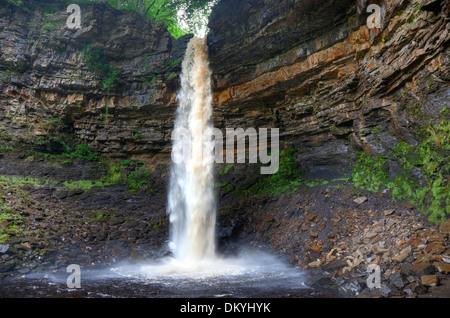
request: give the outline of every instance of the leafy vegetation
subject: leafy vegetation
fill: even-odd
[[[387,160],[384,156],[369,156],[362,152],[357,152],[357,162],[355,165],[352,176],[352,180],[355,186],[359,188],[364,188],[374,192],[380,191],[382,187],[386,185],[388,181],[388,175],[385,167]]]
[[[109,0],[108,3],[115,8],[123,10],[129,10],[136,11],[149,19],[153,19],[165,25],[171,34],[176,38],[189,33],[194,33],[199,29],[206,25],[206,21],[214,4],[216,3],[216,0],[198,0],[194,1],[190,0]]]
[[[151,191],[149,179],[151,173],[149,170],[142,166],[142,162],[138,161],[137,162],[131,159],[127,159],[120,162],[111,162],[107,163],[108,167],[107,177],[102,178],[101,182],[103,186],[107,186],[123,184],[127,186],[127,190],[131,192],[142,191]]]
[[[57,24],[53,22],[49,22],[42,25],[42,26],[40,30],[41,35],[44,31],[51,31],[56,29],[57,25]]]
[[[116,67],[111,65],[109,60],[103,53],[99,48],[94,48],[90,46],[86,46],[83,51],[86,65],[95,75],[99,77],[102,83],[102,90],[108,91],[117,83],[119,76],[119,69]]]
[[[109,184],[105,183],[101,181],[85,180],[79,180],[75,181],[67,181],[63,182],[63,185],[69,190],[73,190],[71,191],[77,190],[86,191],[90,190],[94,188],[103,188]]]
[[[150,175],[150,171],[143,167],[141,167],[136,170],[130,173],[126,179],[126,181],[125,181],[127,185],[129,190],[133,192],[139,190],[143,189],[144,187],[148,188],[148,180]]]
[[[0,146],[0,157],[1,157],[7,153],[11,152],[13,149],[12,147],[6,146]]]
[[[370,156],[363,153],[358,153],[358,161],[354,168],[352,180],[355,186],[376,192],[384,188],[392,189],[392,196],[394,200],[407,200],[426,215],[431,222],[439,224],[445,221],[450,214],[450,186],[449,182],[450,164],[450,124],[448,120],[441,118],[438,123],[431,123],[423,132],[423,139],[421,144],[415,146],[402,142],[397,144],[393,152],[393,158],[401,168],[401,172],[392,178],[388,178],[387,167],[387,158],[380,156]]]
[[[172,69],[173,68],[177,65],[181,63],[181,61],[177,59],[173,60],[167,60],[169,59],[165,60],[164,59],[163,66],[169,69]]]
[[[151,191],[150,182],[150,176],[151,172],[143,166],[141,161],[135,161],[131,159],[124,160],[120,162],[114,161],[107,162],[100,159],[91,153],[89,149],[82,143],[73,154],[69,154],[78,158],[93,159],[93,155],[99,162],[99,169],[103,165],[106,169],[105,177],[98,180],[79,180],[59,182],[54,180],[25,177],[10,177],[0,176],[0,183],[6,183],[14,185],[18,188],[22,187],[26,185],[36,188],[46,185],[55,184],[63,185],[67,190],[74,191],[87,191],[95,188],[99,189],[110,186],[119,185],[127,185],[127,191],[133,192],[140,191]]]
[[[146,138],[146,136],[140,133],[139,129],[138,128],[134,128],[133,133],[133,138],[139,139]]]
[[[102,90],[103,90],[109,93],[112,87],[117,84],[119,77],[120,70],[116,67],[111,65],[109,60],[103,53],[99,48],[93,48],[90,46],[86,46],[83,51],[85,60],[88,67],[96,76],[100,78],[102,85]],[[107,95],[105,103],[105,120],[106,124],[108,123],[109,103],[109,99]]]
[[[269,176],[259,176],[256,182],[252,182],[250,186],[246,186],[247,182],[245,181],[236,186],[235,193],[243,198],[249,198],[255,196],[267,195],[273,197],[283,194],[289,195],[298,191],[301,186],[315,187],[316,186],[326,185],[333,182],[345,181],[349,181],[349,178],[341,178],[329,180],[319,179],[309,180],[302,177],[297,163],[295,159],[296,149],[291,148],[280,151],[280,162],[278,172]],[[233,190],[234,188],[231,184],[224,182],[216,182],[215,186],[217,190],[227,193]],[[235,164],[229,164],[219,172],[219,175],[224,175],[230,172]]]
[[[18,185],[14,182],[7,178],[0,176],[0,189],[3,191],[0,191],[0,243],[4,243],[8,241],[12,235],[17,235],[23,232],[21,226],[23,222],[22,216],[19,211],[16,207],[15,202],[11,199],[19,196],[20,200],[19,204],[24,204],[28,197],[20,190],[20,185]]]
[[[234,167],[234,163],[230,164],[228,164],[225,168],[220,171],[219,174],[222,175],[229,173],[232,168]]]
[[[168,79],[170,80],[178,76],[177,75],[177,74],[173,72],[169,74]]]
[[[314,180],[309,180],[302,178],[298,165],[295,159],[296,150],[291,148],[280,151],[280,158],[279,169],[277,173],[266,177],[262,177],[255,183],[248,188],[237,187],[236,192],[245,198],[253,196],[263,195],[276,196],[282,194],[291,194],[297,191],[301,185],[312,187],[317,186],[324,185],[334,181],[347,180],[349,179],[337,179],[328,181],[320,179]]]
[[[154,82],[156,79],[155,75],[150,73],[151,74],[149,74],[142,76],[142,80],[144,84],[151,86]]]
[[[50,180],[44,179],[40,179],[28,177],[9,177],[1,176],[0,174],[0,182],[7,183],[11,186],[11,185],[15,185],[17,187],[21,187],[25,185],[28,185],[34,187],[38,187],[40,186],[49,184],[55,182]]]
[[[86,143],[82,143],[77,146],[73,152],[64,154],[62,155],[73,159],[78,159],[92,161],[97,161],[98,159],[97,155],[90,150]]]

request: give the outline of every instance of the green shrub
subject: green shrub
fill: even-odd
[[[407,200],[427,216],[430,221],[436,224],[440,224],[446,220],[450,214],[450,186],[449,182],[450,166],[450,124],[448,120],[442,119],[437,123],[431,124],[423,132],[422,144],[412,145],[402,142],[397,144],[392,152],[393,158],[403,170],[393,178],[388,178],[385,158],[380,156],[374,157],[358,152],[358,161],[354,168],[352,180],[355,186],[377,192],[383,187],[391,189],[393,200]],[[420,171],[423,177],[419,179],[411,173],[415,170]]]
[[[353,170],[352,181],[356,187],[360,188],[364,188],[375,192],[379,191],[383,186],[387,184],[388,180],[388,175],[385,167],[387,160],[382,156],[377,156],[375,157],[366,155],[364,152],[357,152],[357,162]]]
[[[85,62],[88,67],[95,75],[99,77],[102,83],[102,88],[104,91],[108,91],[118,82],[120,70],[117,67],[110,65],[109,61],[99,48],[93,48],[90,46],[88,46],[83,49],[84,54]]]
[[[82,143],[77,146],[74,152],[70,153],[65,153],[64,155],[71,158],[75,159],[79,159],[91,161],[97,161],[98,157],[90,150],[86,143]]]
[[[120,165],[123,167],[127,167],[131,165],[133,161],[134,160],[130,158],[122,161],[121,161]]]
[[[134,131],[133,138],[140,139],[146,138],[146,136],[140,133],[140,132],[138,128],[134,128],[133,133]]]
[[[143,167],[141,167],[130,173],[126,179],[126,183],[130,191],[134,191],[141,190],[145,188],[149,188],[147,183],[151,172]]]
[[[156,79],[156,76],[153,74],[152,73],[142,76],[142,80],[144,84],[149,85],[149,86],[153,84]]]

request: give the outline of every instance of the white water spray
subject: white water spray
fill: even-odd
[[[286,265],[275,257],[259,251],[242,249],[238,256],[226,257],[216,254],[216,240],[215,236],[216,218],[216,205],[214,191],[214,164],[215,160],[212,116],[213,112],[211,82],[211,72],[209,68],[207,39],[194,37],[189,43],[182,66],[181,87],[178,97],[179,103],[174,126],[172,157],[173,161],[168,196],[168,211],[170,218],[170,247],[174,255],[169,257],[134,265],[122,265],[111,270],[122,276],[142,278],[146,280],[151,279],[167,286],[179,286],[184,283],[196,285],[204,281],[207,287],[214,283],[220,286],[230,284],[243,284],[247,286],[278,286],[278,284],[293,284],[292,288],[304,288],[302,274]]]
[[[216,212],[214,194],[214,142],[212,138],[212,113],[211,72],[209,68],[207,43],[205,38],[199,38],[193,37],[189,43],[182,66],[181,89],[178,96],[179,106],[176,115],[172,156],[174,163],[172,167],[170,184],[168,196],[168,212],[170,216],[171,229],[170,246],[176,260],[185,264],[195,264],[215,257],[215,228]]]

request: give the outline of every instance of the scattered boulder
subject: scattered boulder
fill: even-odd
[[[447,220],[443,223],[441,224],[439,228],[440,232],[447,234],[449,234],[450,236],[450,219]]]
[[[434,275],[425,275],[421,277],[421,281],[422,285],[429,287],[434,287],[439,285],[439,280],[438,276]]]
[[[446,274],[450,273],[450,264],[442,262],[437,262],[433,264],[435,265],[434,266],[437,270],[438,271]]]
[[[400,274],[401,273],[395,273],[391,274],[389,278],[390,279],[390,283],[394,286],[401,289],[402,288],[403,288],[405,284],[404,283],[402,278]]]
[[[409,246],[404,249],[397,255],[392,258],[395,262],[399,263],[401,262],[405,259],[411,254],[412,250],[411,246]]]
[[[9,245],[0,244],[0,254],[3,254],[7,252],[9,248]]]

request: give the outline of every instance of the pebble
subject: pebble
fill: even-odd
[[[359,197],[354,200],[354,202],[358,203],[356,204],[361,204],[366,201],[367,201],[367,197],[363,196],[364,197]]]

